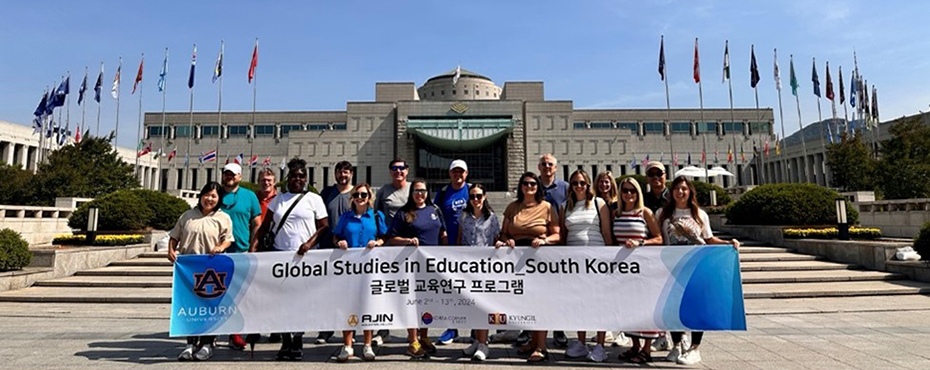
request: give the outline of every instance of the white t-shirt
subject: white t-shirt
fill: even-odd
[[[283,251],[295,251],[317,231],[316,220],[328,218],[327,210],[321,197],[309,191],[298,204],[292,210],[280,231],[275,236],[275,249]],[[283,216],[300,195],[293,193],[283,193],[274,197],[268,206],[268,210],[273,213],[273,222],[269,232],[275,232]]]
[[[703,210],[699,209],[698,214],[702,225],[698,224],[693,218],[689,209],[680,209],[676,208],[671,217],[663,222],[660,226],[663,238],[663,244],[668,245],[701,245],[706,244],[705,240],[713,236],[708,215]],[[660,220],[662,216],[662,208],[656,214],[656,219]]]

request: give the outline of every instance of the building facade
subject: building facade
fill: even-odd
[[[247,112],[145,113],[145,139],[178,154],[174,159],[160,158],[158,179],[160,190],[197,189],[210,179],[217,179],[221,166],[241,155],[245,163],[244,180],[254,181],[258,168],[273,167],[283,176],[282,161],[296,156],[307,160],[312,183],[318,188],[333,183],[333,166],[343,159],[356,165],[355,180],[380,186],[390,181],[388,165],[393,157],[405,158],[410,166],[410,177],[423,177],[433,186],[448,182],[448,164],[454,159],[463,159],[469,164],[469,182],[486,184],[492,191],[512,190],[523,171],[536,171],[539,156],[551,152],[558,158],[561,178],[581,167],[593,176],[607,170],[617,176],[643,172],[643,159],[660,160],[672,168],[677,153],[677,169],[690,163],[701,167],[702,150],[706,145],[708,167],[718,164],[737,176],[711,179],[724,187],[762,183],[763,155],[753,156],[753,147],[761,151],[765,141],[773,142],[773,109],[576,109],[572,100],[545,100],[544,82],[506,82],[499,88],[490,78],[463,69],[457,74],[455,70],[429,78],[420,88],[414,82],[380,82],[375,84],[375,101],[347,102],[345,111]],[[215,150],[217,160],[201,162],[200,158]],[[728,163],[728,150],[734,160]]]

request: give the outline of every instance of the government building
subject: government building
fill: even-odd
[[[674,160],[671,152],[677,153],[679,169],[690,163],[700,167],[702,148],[706,142],[708,167],[714,166],[715,151],[718,164],[737,176],[711,179],[722,186],[751,185],[765,181],[765,156],[752,154],[754,146],[760,151],[768,140],[774,157],[773,109],[704,109],[685,109],[576,109],[572,100],[546,100],[543,81],[508,81],[499,86],[488,77],[461,68],[431,77],[419,86],[413,82],[375,82],[375,101],[348,101],[342,111],[233,112],[195,112],[145,113],[145,137],[156,148],[164,145],[166,152],[177,150],[175,158],[161,157],[157,177],[159,190],[200,189],[209,179],[218,179],[217,173],[224,163],[241,154],[245,161],[244,180],[254,182],[259,168],[267,166],[284,176],[279,167],[283,160],[298,157],[307,160],[312,184],[319,189],[333,182],[333,166],[344,159],[356,166],[355,181],[364,181],[378,187],[390,181],[388,165],[393,157],[405,158],[410,166],[409,178],[422,177],[434,186],[448,182],[448,166],[453,159],[464,159],[469,165],[469,182],[486,184],[492,192],[513,189],[524,171],[537,171],[538,157],[549,152],[557,157],[562,179],[579,167],[594,175],[607,170],[616,175],[643,173],[643,159],[661,160],[671,169]],[[198,158],[217,149],[217,160],[203,163]],[[733,162],[727,163],[728,147],[732,152]],[[189,165],[183,164],[189,146]],[[257,158],[255,166],[248,166],[250,158]]]

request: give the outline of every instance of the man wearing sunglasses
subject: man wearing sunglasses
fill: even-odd
[[[651,190],[644,194],[644,200],[645,206],[654,212],[663,207],[669,202],[669,190],[666,184],[666,176],[665,167],[661,162],[655,161],[650,161],[646,167],[646,172],[647,182],[650,186]]]
[[[469,192],[470,186],[466,181],[468,173],[468,168],[466,162],[460,159],[456,159],[450,164],[449,173],[450,183],[442,188],[435,196],[434,204],[439,207],[445,222],[449,244],[454,246],[457,240],[459,229],[459,218],[468,201]],[[455,329],[448,329],[439,336],[439,343],[444,344],[451,344],[458,336],[458,331]]]
[[[386,225],[392,225],[393,219],[397,211],[407,203],[408,199],[410,183],[406,180],[409,171],[409,167],[404,159],[398,158],[394,158],[388,166],[392,181],[378,189],[375,198],[375,211],[379,211],[383,213]],[[389,340],[389,331],[383,329],[378,331],[372,340],[375,345],[381,346],[385,340]]]

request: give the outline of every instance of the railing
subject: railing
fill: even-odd
[[[859,212],[860,223],[864,226],[880,228],[885,236],[908,238],[912,238],[916,236],[923,225],[930,221],[930,198],[916,198],[912,199],[872,201],[854,203]]]

